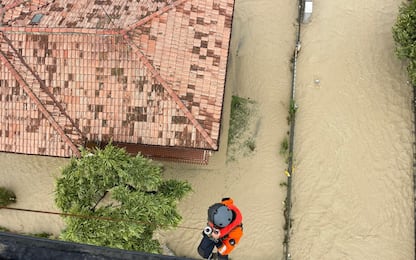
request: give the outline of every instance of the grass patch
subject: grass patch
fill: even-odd
[[[255,130],[253,125],[253,121],[255,109],[255,102],[249,99],[236,96],[232,96],[231,106],[230,123],[228,135],[228,145],[227,152],[228,160],[234,160],[240,155],[246,156],[255,151],[256,147],[255,138]]]
[[[238,138],[247,130],[248,126],[248,120],[250,116],[250,109],[249,105],[254,102],[244,98],[236,96],[232,96],[231,108],[230,123],[229,131],[228,136],[228,145],[235,143]]]

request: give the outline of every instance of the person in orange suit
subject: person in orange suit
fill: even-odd
[[[234,204],[232,198],[223,198],[221,203],[215,203],[208,208],[208,222],[202,233],[203,237],[198,247],[198,252],[200,256],[206,259],[216,259],[223,260],[228,259],[228,256],[238,243],[243,234],[242,214],[238,208]],[[214,247],[217,247],[217,252],[213,254]]]

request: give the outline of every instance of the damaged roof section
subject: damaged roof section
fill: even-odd
[[[167,0],[113,1],[109,0],[75,1],[3,1],[0,31],[0,116],[3,123],[0,127],[0,151],[59,156],[73,156],[86,141],[122,143],[210,150],[218,149],[226,70],[234,0]]]

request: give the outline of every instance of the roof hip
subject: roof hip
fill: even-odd
[[[148,22],[154,18],[158,16],[183,3],[189,1],[187,0],[178,0],[168,5],[155,12],[132,24],[128,26],[126,30],[129,31]]]
[[[169,84],[159,73],[156,69],[149,61],[141,51],[131,39],[127,33],[123,32],[124,39],[126,40],[127,44],[133,48],[140,61],[148,68],[152,75],[163,87],[169,94],[185,115],[192,123],[194,126],[200,133],[204,138],[206,142],[210,145],[212,149],[216,150],[217,146],[211,137],[207,132],[196,119],[192,113],[186,108],[185,104],[181,101],[179,97]]]

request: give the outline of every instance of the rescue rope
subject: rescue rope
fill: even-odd
[[[284,247],[284,258],[287,260],[291,260],[290,247],[289,248],[290,241],[290,236],[292,224],[291,216],[292,200],[292,186],[293,168],[294,170],[293,161],[294,140],[295,128],[295,119],[296,111],[298,107],[295,101],[296,87],[296,83],[297,63],[298,56],[301,46],[300,36],[301,30],[301,23],[303,15],[302,13],[305,5],[305,0],[298,0],[298,16],[297,20],[298,24],[297,28],[296,37],[295,47],[292,66],[292,74],[291,95],[289,111],[290,126],[289,137],[289,145],[288,149],[289,153],[288,160],[288,169],[286,170],[287,180],[287,193],[285,201],[284,218],[285,216],[285,234],[283,243]]]
[[[73,217],[87,219],[94,219],[106,221],[121,222],[129,222],[138,224],[153,225],[154,225],[153,222],[147,221],[139,221],[132,219],[127,219],[115,218],[100,216],[86,215],[70,213],[57,212],[41,210],[28,209],[24,208],[10,207],[4,206],[0,206],[0,209],[4,209],[9,210],[26,212],[37,213],[53,215],[57,215],[67,217]],[[201,228],[197,228],[184,226],[179,226],[179,225],[175,227],[178,228],[196,230],[201,230]]]

